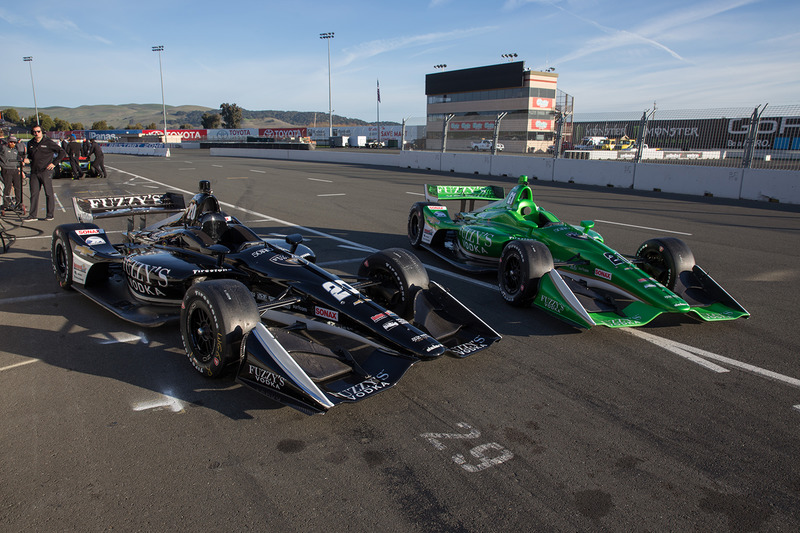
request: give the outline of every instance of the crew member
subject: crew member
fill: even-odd
[[[90,141],[90,148],[87,157],[90,158],[93,153],[94,155],[94,159],[91,163],[91,167],[97,171],[98,177],[107,178],[107,173],[104,164],[104,154],[99,144],[93,137]]]
[[[34,136],[28,143],[27,149],[28,155],[24,160],[24,164],[30,164],[30,208],[29,215],[24,221],[36,221],[38,212],[38,202],[40,191],[44,187],[46,199],[46,215],[44,220],[54,220],[55,201],[52,182],[53,172],[56,165],[67,156],[66,152],[53,140],[44,136],[41,126],[33,126],[31,131]]]
[[[69,141],[66,150],[69,157],[72,174],[72,179],[81,179],[83,176],[80,166],[81,148],[81,144],[76,139],[75,135],[71,134],[69,137]]]
[[[8,138],[6,144],[0,146],[0,170],[4,187],[4,197],[3,210],[22,207],[22,157],[17,149],[18,141],[14,136]],[[14,196],[11,195],[12,186],[14,190]]]

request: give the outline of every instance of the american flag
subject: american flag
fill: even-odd
[[[380,89],[379,80],[377,80],[377,100],[379,104],[381,102],[380,93]]]

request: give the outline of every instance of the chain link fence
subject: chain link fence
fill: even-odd
[[[647,110],[641,113],[575,114],[570,150],[565,150],[558,156],[568,158],[595,159],[752,168],[800,170],[800,105],[783,105],[779,106],[759,105],[752,108],[728,108],[693,110]]]
[[[539,112],[531,110],[428,117],[425,135],[419,135],[413,146],[417,149],[440,151],[482,151],[491,153],[522,154],[544,157],[671,164],[684,164],[749,168],[800,170],[800,105],[758,105],[752,108],[728,108],[685,110],[663,110],[655,108],[639,112],[591,113],[573,113],[573,99],[564,93],[557,96],[554,109]]]

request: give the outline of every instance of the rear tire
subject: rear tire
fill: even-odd
[[[415,255],[406,250],[398,248],[391,248],[372,254],[363,261],[358,272],[359,277],[365,277],[380,283],[367,288],[363,291],[379,305],[395,313],[405,319],[413,318],[413,304],[416,293],[421,290],[428,288],[430,282],[426,269]]]
[[[51,258],[54,274],[60,286],[64,289],[69,289],[73,283],[72,272],[72,255],[71,244],[65,230],[60,226],[55,229],[52,237],[51,250]]]
[[[196,283],[187,292],[182,302],[180,322],[181,335],[186,353],[194,368],[208,377],[215,378],[222,374],[227,363],[233,362],[238,358],[240,345],[244,334],[250,331],[261,319],[253,296],[244,284],[233,280],[210,280]]]
[[[51,261],[53,268],[54,274],[60,286],[64,289],[69,289],[73,283],[72,268],[73,264],[72,249],[72,245],[69,239],[69,232],[82,229],[94,229],[99,227],[93,224],[83,223],[75,223],[73,224],[66,224],[57,226],[52,235],[51,248]]]
[[[422,244],[424,227],[424,217],[423,208],[426,206],[440,206],[441,204],[434,202],[418,202],[413,204],[409,213],[408,220],[407,232],[410,244],[415,248],[419,248]]]
[[[674,290],[676,283],[683,271],[691,271],[696,264],[692,253],[688,246],[680,239],[669,237],[652,239],[643,243],[636,252],[636,256],[642,259],[645,263],[640,268],[670,290]]]
[[[502,253],[498,276],[498,284],[503,298],[511,305],[520,307],[529,304],[537,294],[541,277],[554,268],[553,259],[549,250],[542,242],[527,240],[513,240],[506,245]]]

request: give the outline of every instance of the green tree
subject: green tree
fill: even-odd
[[[203,128],[210,129],[217,129],[220,127],[222,119],[218,113],[213,113],[207,112],[202,115],[201,119],[201,123]]]
[[[105,120],[100,120],[102,121],[97,121],[92,124],[90,129],[93,130],[107,130],[111,129]]]
[[[60,131],[68,131],[72,129],[70,123],[65,120],[59,118],[55,118],[54,120],[55,124],[55,130]]]
[[[220,107],[223,121],[223,127],[230,129],[239,128],[242,121],[242,110],[238,105],[234,104],[223,103]]]
[[[85,128],[83,124],[84,123],[78,122],[74,123],[70,123],[72,124],[70,126],[72,130],[84,130]]]
[[[158,127],[155,122],[151,122],[151,123],[147,125],[144,129],[153,130],[158,129]]]
[[[55,123],[53,119],[48,115],[43,113],[39,113],[39,121],[38,123],[41,127],[43,131],[53,131],[55,128]],[[35,114],[26,118],[23,122],[25,127],[30,128],[37,125],[36,115]]]
[[[193,129],[193,125],[186,123],[179,125],[179,129]]]
[[[3,119],[9,122],[16,124],[23,124],[23,119],[19,115],[16,109],[12,108],[9,108],[2,111]]]

